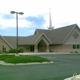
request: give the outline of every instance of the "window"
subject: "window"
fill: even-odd
[[[80,47],[80,45],[77,45],[77,49],[79,49]]]
[[[6,47],[3,46],[3,52],[7,51],[6,50]]]
[[[73,49],[76,49],[76,45],[73,45]]]
[[[29,50],[31,48],[28,46],[26,46],[26,50]]]
[[[4,50],[4,45],[3,47],[3,52]]]
[[[79,44],[75,44],[74,46],[73,44],[73,49],[80,49],[80,45]]]

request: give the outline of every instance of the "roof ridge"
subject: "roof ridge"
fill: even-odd
[[[34,43],[34,44],[38,41],[41,36],[44,35],[51,44],[52,44],[51,40],[43,33],[41,35],[40,33],[40,37],[39,35],[37,39]]]
[[[73,26],[71,27],[78,25],[76,24],[72,24],[70,25],[69,25],[61,27],[55,29],[53,30],[60,29],[67,27],[69,27]]]

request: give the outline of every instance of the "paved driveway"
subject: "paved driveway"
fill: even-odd
[[[76,54],[64,54],[66,55],[62,54],[49,54],[51,55],[47,54],[43,54],[45,55],[38,55],[49,59],[52,61],[54,61],[54,63],[50,64],[44,64],[32,65],[16,66],[6,66],[0,65],[0,80],[63,80],[62,78],[69,76],[70,76],[74,73],[76,73],[74,72],[80,73],[80,55],[78,54],[74,55]]]

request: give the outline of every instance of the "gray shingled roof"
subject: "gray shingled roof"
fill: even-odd
[[[52,43],[53,44],[62,44],[62,43],[67,36],[73,28],[77,26],[77,24],[72,24],[74,25],[69,25],[61,28],[55,29],[51,31],[49,30],[37,29],[35,30],[39,33],[37,34],[36,34],[26,37],[19,37],[18,40],[19,40],[18,43],[20,45],[29,45],[34,44],[34,43],[39,37],[43,32]],[[14,36],[2,36],[12,47],[16,48],[16,37]]]
[[[18,37],[18,44],[21,45],[27,45],[30,44],[28,45],[34,44],[34,43],[36,40],[40,35],[41,34],[36,34],[38,35],[34,35],[26,37]],[[16,48],[16,36],[1,36],[14,48]]]
[[[19,45],[25,45],[30,44],[28,45],[34,44],[37,39],[39,38],[40,34],[36,34],[38,35],[34,35],[26,37],[22,39],[22,37],[19,37]]]
[[[77,24],[73,24],[73,25],[64,26],[64,27],[51,30],[52,31],[48,30],[43,30],[39,29],[35,30],[38,31],[38,34],[44,33],[50,40],[53,44],[62,44],[62,43],[67,36],[73,28],[77,26]]]

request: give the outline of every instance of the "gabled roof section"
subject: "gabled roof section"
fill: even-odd
[[[49,37],[50,37],[51,30],[50,32],[50,30],[40,29],[36,29],[38,35],[39,34],[44,34],[52,45],[52,42]]]
[[[34,43],[40,35],[41,34],[36,34],[38,35],[34,35],[26,37],[20,37],[19,35],[18,40],[18,44],[21,45],[30,45],[34,44]],[[16,36],[3,36],[4,39],[14,48],[16,48]]]
[[[37,32],[38,33],[30,36],[25,37],[27,36],[23,37],[20,37],[19,35],[18,40],[18,44],[21,45],[34,45],[35,44],[38,39],[39,41],[39,39],[43,34],[45,36],[48,41],[52,44],[63,44],[64,42],[68,37],[71,33],[75,27],[80,28],[76,25],[78,24],[71,24],[73,25],[69,25],[61,28],[50,30],[52,31],[48,30],[40,29],[36,29]],[[2,36],[2,37],[8,44],[9,45],[14,48],[16,48],[16,36]],[[79,30],[80,30],[80,29],[79,28]]]
[[[37,33],[40,34],[44,33],[46,36],[50,34],[50,30],[40,29],[36,29]]]
[[[40,34],[36,34],[36,35],[29,36],[24,38],[24,41],[23,39],[19,37],[19,45],[30,45],[34,44],[35,41],[39,38]],[[22,42],[23,41],[25,42]]]
[[[14,48],[16,48],[16,37],[14,36],[1,36]]]
[[[8,44],[12,49],[14,47],[10,46],[12,45],[8,43],[7,40],[5,40],[0,34],[0,36],[4,42]]]
[[[80,30],[77,24],[74,24],[73,28],[66,37],[62,43],[64,43],[70,35],[75,28],[75,27],[78,28],[79,32]]]
[[[76,25],[77,27],[77,24],[72,24],[74,25],[69,25],[61,28],[55,29],[52,31],[51,32],[49,37],[53,44],[62,44],[65,39],[71,32]]]
[[[52,43],[43,32],[35,42],[36,43],[40,38],[41,37],[44,35],[46,39],[50,42],[51,45]]]
[[[62,44],[63,42],[66,38],[71,32],[73,29],[73,28],[77,26],[77,24],[74,24],[66,26],[60,28],[54,29],[50,31],[51,30],[38,29],[35,30],[39,33],[37,34],[41,34],[44,33],[47,37],[52,43],[53,44]]]

